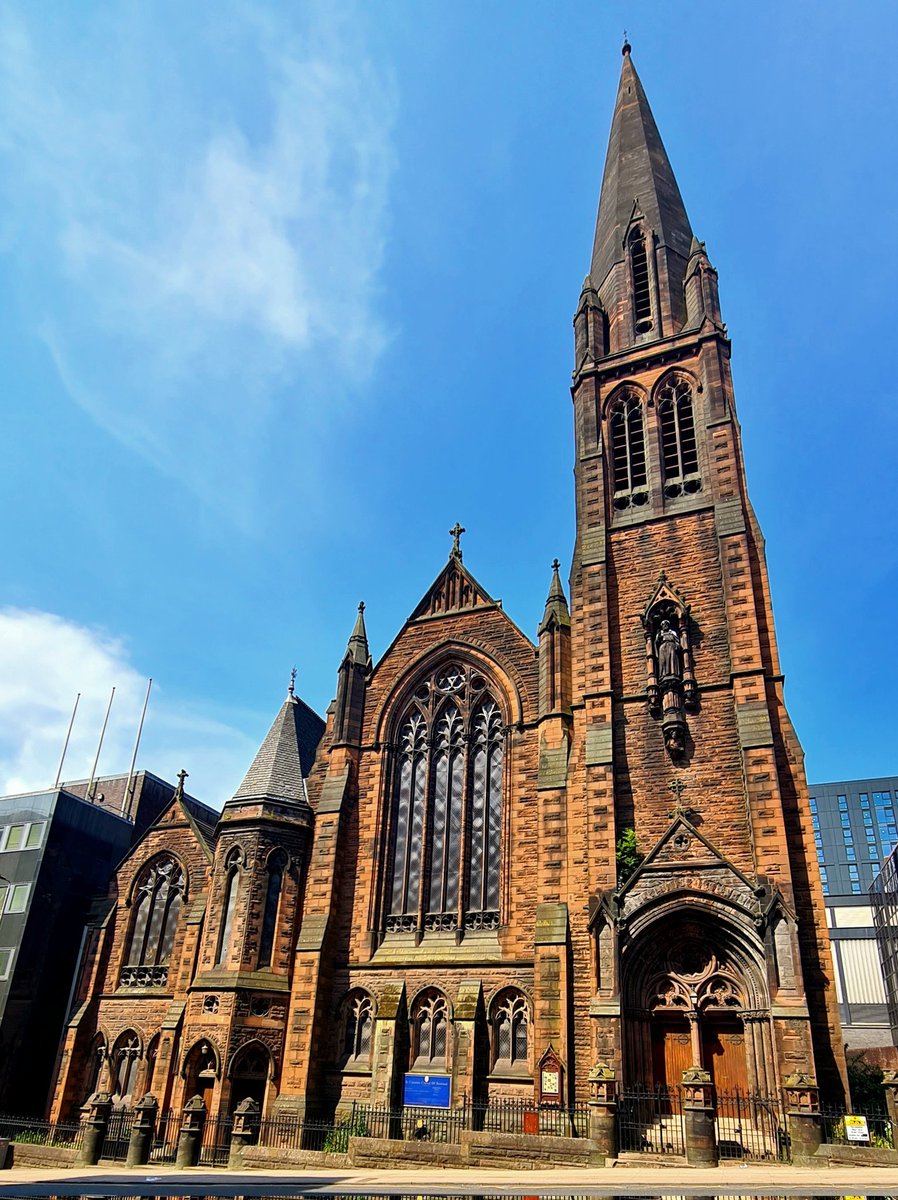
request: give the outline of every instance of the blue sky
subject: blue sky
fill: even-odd
[[[462,521],[466,564],[531,637],[542,612],[553,556],[568,568],[572,546],[571,318],[587,266],[625,26],[690,215],[719,272],[752,498],[766,537],[787,698],[814,780],[898,772],[893,731],[898,521],[894,466],[898,429],[891,357],[898,232],[895,192],[898,10],[892,4],[538,3],[373,4],[47,3],[0,4],[0,352],[4,366],[0,458],[4,544],[0,590],[0,789],[51,784],[75,692],[83,693],[65,776],[87,775],[110,687],[118,688],[100,771],[126,770],[146,676],[155,681],[139,763],[169,779],[185,765],[193,793],[218,806],[234,790],[281,701],[294,662],[301,694],[323,713],[360,598],[377,658],[446,559],[451,524]]]

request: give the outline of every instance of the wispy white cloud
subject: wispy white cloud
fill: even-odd
[[[71,47],[29,6],[0,9],[0,153],[5,189],[0,238],[23,274],[39,262],[42,294],[30,293],[34,328],[44,337],[66,388],[102,427],[165,470],[187,461],[186,478],[203,497],[245,516],[269,425],[288,392],[292,422],[320,423],[320,399],[365,374],[389,338],[377,302],[386,239],[395,97],[390,79],[372,59],[351,8],[327,3],[279,9],[228,2],[173,24],[156,20],[149,31],[139,8],[105,19],[103,9],[87,17],[89,40]]]
[[[85,627],[53,613],[8,608],[0,610],[0,795],[46,788],[54,783],[76,694],[81,693],[62,779],[86,778],[90,773],[112,687],[116,690],[98,769],[101,775],[128,771],[147,683],[132,661],[125,641],[104,631]],[[157,682],[152,693],[138,764],[172,781],[181,766],[189,771],[191,794],[218,806],[233,793],[257,748],[248,736],[213,712],[170,697]]]

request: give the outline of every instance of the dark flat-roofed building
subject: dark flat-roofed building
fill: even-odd
[[[42,1114],[51,1080],[55,1056],[67,1013],[85,922],[92,898],[107,885],[109,875],[132,844],[170,801],[174,786],[146,771],[132,776],[108,776],[95,781],[88,800],[88,780],[53,788],[0,798],[0,1110]]]

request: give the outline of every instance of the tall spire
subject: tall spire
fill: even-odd
[[[562,583],[560,577],[560,561],[556,558],[552,565],[552,578],[542,621],[540,625],[540,634],[546,628],[553,619],[558,626],[570,626],[570,615]]]
[[[601,191],[590,274],[593,287],[599,292],[604,308],[612,319],[631,283],[629,272],[614,272],[616,264],[625,264],[627,239],[636,225],[643,235],[650,280],[662,309],[650,323],[653,337],[666,336],[681,326],[684,313],[682,296],[683,280],[693,235],[678,186],[639,76],[632,62],[629,43],[623,43],[623,61],[608,146]],[[613,349],[623,348],[635,339],[634,336],[612,337]],[[651,297],[652,308],[658,307],[655,297]]]
[[[349,639],[346,652],[338,672],[337,694],[335,700],[332,746],[347,744],[357,745],[361,737],[367,682],[372,666],[364,618],[365,604],[360,601],[355,625]]]

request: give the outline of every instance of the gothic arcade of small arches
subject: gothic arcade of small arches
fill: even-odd
[[[776,1083],[769,1076],[774,1054],[763,946],[754,930],[709,905],[706,909],[695,906],[665,915],[644,927],[623,950],[621,960],[621,993],[624,1018],[623,1069],[625,1084],[673,1087],[682,1081],[683,1072],[694,1065],[707,1069],[719,1091],[766,1091]]]

